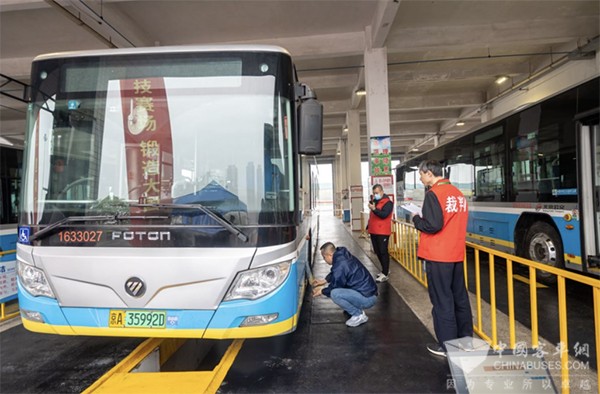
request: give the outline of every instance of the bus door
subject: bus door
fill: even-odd
[[[600,224],[600,128],[597,114],[590,120],[585,120],[580,123],[580,137],[579,157],[581,189],[580,198],[580,216],[584,253],[581,257],[587,257],[587,261],[582,262],[584,266],[600,274]]]

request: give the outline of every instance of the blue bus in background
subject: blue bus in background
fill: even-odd
[[[425,193],[417,169],[420,161],[433,159],[442,163],[445,169],[445,176],[464,193],[469,202],[469,216],[467,237],[469,241],[556,267],[565,268],[600,276],[600,177],[599,78],[596,77],[556,95],[483,124],[461,136],[400,164],[396,169],[398,201],[422,202]],[[554,281],[556,276],[539,272],[538,276],[547,282]]]
[[[21,181],[22,161],[23,153],[22,149],[11,146],[0,145],[0,197],[1,201],[0,216],[0,303],[5,303],[17,298],[16,257],[17,227],[19,202],[21,186]]]

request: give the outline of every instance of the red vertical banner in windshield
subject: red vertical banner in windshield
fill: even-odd
[[[170,199],[173,168],[173,155],[171,126],[164,79],[160,78],[141,78],[120,81],[126,149],[127,173],[129,193],[129,198],[136,200],[141,203],[156,203]]]

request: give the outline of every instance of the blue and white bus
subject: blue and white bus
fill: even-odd
[[[317,217],[312,215],[310,171],[305,155],[320,154],[322,142],[322,107],[309,87],[298,82],[291,57],[283,48],[268,46],[205,46],[141,48],[49,54],[33,60],[23,179],[23,195],[17,247],[19,300],[24,326],[30,331],[70,335],[157,337],[230,338],[263,337],[292,332],[296,327],[306,285],[306,270],[315,249]]]
[[[398,200],[422,201],[424,194],[417,167],[422,160],[433,159],[443,163],[446,177],[463,192],[469,201],[468,241],[480,244],[557,267],[571,269],[600,276],[600,133],[598,117],[599,99],[599,79],[595,78],[559,94],[481,125],[462,136],[402,163],[396,169]],[[552,281],[553,276],[539,272],[539,276],[547,281]]]
[[[22,154],[22,149],[13,145],[0,145],[0,198],[1,202],[0,213],[0,303],[7,303],[17,298],[16,255],[16,244],[17,234],[18,212],[21,184]]]

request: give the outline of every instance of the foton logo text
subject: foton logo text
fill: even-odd
[[[136,240],[161,241],[171,241],[171,236],[170,232],[166,231],[116,231],[112,233],[112,240],[117,240],[122,239],[127,241]]]

